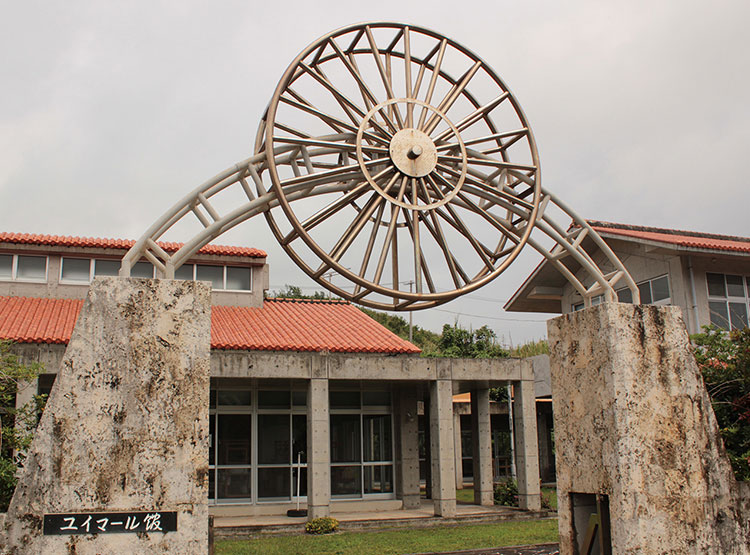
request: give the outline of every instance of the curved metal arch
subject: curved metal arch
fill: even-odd
[[[515,97],[485,62],[470,51],[432,31],[400,24],[375,23],[349,26],[328,34],[302,52],[286,71],[258,128],[256,154],[224,170],[185,196],[150,227],[123,258],[119,275],[128,277],[134,264],[143,257],[153,263],[161,277],[174,278],[175,270],[216,237],[257,214],[263,214],[279,243],[307,274],[337,295],[370,307],[393,310],[412,310],[433,307],[484,285],[506,270],[526,243],[546,257],[573,285],[588,306],[598,294],[615,301],[615,285],[624,283],[639,303],[639,290],[625,268],[597,233],[567,205],[541,187],[538,156],[532,131]],[[194,218],[203,228],[172,255],[157,244],[167,231]],[[501,93],[488,101],[476,96],[467,86],[481,70]],[[347,96],[329,72],[333,63],[355,80],[362,101]],[[312,117],[312,127],[328,127],[328,134],[296,129],[278,117],[288,107],[293,115]],[[385,100],[380,104],[359,65],[373,57],[379,86],[385,87]],[[591,237],[615,271],[605,274],[582,246],[584,237]],[[508,100],[518,125],[509,129],[498,127],[490,114]],[[449,46],[469,68],[457,79],[441,64]],[[405,252],[413,255],[413,278],[408,291],[400,285],[399,258]],[[244,195],[247,202],[222,210],[213,198],[227,190]],[[359,271],[350,269],[343,260],[357,240],[364,250]],[[313,104],[298,89],[306,86],[321,99],[338,106],[339,112]],[[433,41],[430,51],[419,55],[410,40],[419,37]],[[344,229],[334,246],[322,244],[332,240],[321,232],[338,225]],[[498,236],[495,248],[486,244],[487,233],[476,235],[473,228],[483,226]],[[572,256],[585,274],[579,279],[561,261]],[[562,226],[547,210],[553,205],[573,222]],[[354,286],[353,293],[332,283],[331,271]],[[387,47],[378,44],[373,31],[393,32]],[[429,266],[433,263],[448,279],[447,285],[437,284]],[[536,229],[555,243],[549,250],[531,234]],[[395,94],[398,70],[404,73],[402,97]],[[445,83],[437,106],[430,104],[440,83]],[[383,272],[390,263],[392,284],[383,283]],[[424,98],[417,98],[426,76],[430,83]],[[425,247],[429,242],[435,253],[428,264]],[[377,243],[381,249],[375,270],[372,258]],[[530,162],[515,162],[511,159],[526,152]],[[345,48],[336,43],[344,36],[351,40]],[[300,247],[313,252],[312,260],[301,253]],[[397,238],[408,243],[405,251],[398,246]],[[465,111],[454,108],[462,97]],[[311,215],[300,207],[315,205]],[[417,105],[423,109],[416,122]]]

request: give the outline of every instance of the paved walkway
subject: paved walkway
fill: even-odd
[[[357,530],[400,527],[424,527],[530,519],[541,518],[555,514],[548,511],[530,512],[511,507],[493,506],[486,507],[468,504],[458,504],[456,517],[451,518],[435,517],[432,501],[423,499],[419,509],[366,512],[347,512],[333,511],[331,516],[340,521],[340,530]],[[264,515],[266,516],[215,517],[214,528],[217,537],[232,537],[251,536],[260,534],[289,533],[301,532],[307,520],[307,517],[288,517],[284,515]]]

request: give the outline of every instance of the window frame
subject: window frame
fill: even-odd
[[[92,280],[93,264],[94,259],[86,257],[72,256],[60,256],[60,264],[58,276],[58,282],[62,284],[77,285],[90,284]],[[66,259],[71,260],[88,260],[89,264],[88,277],[87,281],[81,280],[63,279],[63,273],[64,265]]]
[[[734,326],[729,304],[743,304],[745,311],[745,328],[750,322],[750,277],[746,275],[720,272],[705,272],[706,296],[706,307],[708,311],[709,324],[721,329],[729,331],[741,329]],[[722,276],[724,288],[724,296],[712,295],[709,288],[709,275],[715,275]],[[713,312],[711,308],[711,303],[722,303],[725,310],[724,316],[728,326],[726,328],[715,323],[712,318]],[[727,276],[739,277],[741,281],[744,295],[743,297],[729,294],[729,287],[727,281]]]
[[[49,278],[49,255],[26,254],[8,253],[3,251],[2,255],[11,256],[11,274],[10,278],[6,277],[0,277],[0,281],[7,282],[14,281],[24,283],[46,283]],[[44,278],[18,278],[18,263],[19,257],[44,258],[45,261]]]
[[[240,265],[218,264],[196,262],[194,263],[187,263],[180,266],[181,268],[188,265],[192,266],[192,280],[197,281],[198,266],[222,267],[222,288],[212,288],[213,291],[220,291],[246,293],[253,291],[253,274],[254,274],[252,266]],[[228,268],[234,268],[247,269],[249,273],[249,289],[231,289],[227,288],[227,280]]]
[[[641,281],[635,284],[639,287],[645,284],[648,284],[651,299],[653,299],[653,282],[660,279],[665,278],[667,279],[667,286],[669,293],[668,297],[656,301],[652,301],[644,304],[659,306],[667,306],[672,304],[672,290],[671,281],[668,273],[664,273]],[[581,301],[579,302],[571,303],[571,312],[575,312],[584,308],[585,303]],[[603,295],[598,295],[592,299],[592,306],[595,306],[604,302],[604,299]],[[618,302],[625,302],[619,300],[619,293],[630,289],[627,287],[622,287],[615,290],[615,292],[618,296]]]

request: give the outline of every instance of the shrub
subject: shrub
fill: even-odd
[[[551,502],[551,496],[548,494],[542,491],[541,496],[541,508],[544,510],[552,510],[553,508]]]
[[[3,457],[4,458],[0,458],[0,512],[6,512],[12,498],[17,481],[16,473],[17,467],[13,461]]]
[[[329,517],[319,517],[306,522],[305,531],[310,534],[326,534],[335,532],[338,528],[339,522],[337,519]]]
[[[516,481],[511,478],[497,483],[494,489],[494,501],[496,505],[513,506],[518,506],[518,490]]]

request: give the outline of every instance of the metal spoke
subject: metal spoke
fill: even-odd
[[[509,137],[516,137],[520,138],[528,133],[528,128],[521,129],[512,131],[497,133],[474,139],[468,140],[464,140],[463,143],[466,147],[486,142],[495,141]],[[445,143],[436,147],[438,152],[447,151],[460,147],[458,143]]]
[[[340,133],[344,129],[352,132],[357,133],[358,128],[346,123],[339,119],[323,112],[313,107],[286,97],[280,97],[280,101],[298,109],[316,116],[335,130]],[[376,142],[383,144],[389,144],[386,139],[373,134],[364,130],[364,135],[368,138]]]
[[[484,166],[488,166],[506,169],[513,169],[525,171],[535,171],[536,167],[528,165],[512,163],[488,158],[468,157],[467,155],[466,163]],[[461,157],[444,154],[439,156],[439,160],[454,163],[462,163],[463,159]]]
[[[357,83],[364,98],[368,99],[373,105],[378,104],[378,100],[364,81],[360,73],[355,64],[353,56],[352,55],[351,59],[344,54],[332,38],[329,42],[337,55]],[[391,120],[386,120],[386,123],[393,133],[398,132],[398,129]]]
[[[430,82],[425,99],[425,103],[429,105],[431,102],[438,76],[439,76],[440,70],[447,45],[447,39],[443,39],[440,45],[437,60],[435,64]],[[417,128],[422,129],[427,113],[427,108],[423,106],[417,126]]]
[[[478,108],[458,122],[455,126],[459,132],[463,131],[495,108],[511,95],[506,91],[488,103]],[[453,130],[448,130],[435,138],[435,141],[438,142],[446,138]]]
[[[422,274],[427,283],[427,287],[432,294],[437,291],[423,252],[420,245],[418,250],[420,274],[415,274],[415,281],[419,275],[420,285]],[[414,242],[415,227],[418,223],[415,224],[409,216],[409,210],[402,208],[405,217],[406,225]],[[415,211],[418,220],[420,219],[419,212]]]
[[[411,62],[410,31],[408,25],[403,29],[404,51],[405,77],[405,94],[406,98],[412,98]],[[406,108],[406,127],[409,128],[413,127],[413,103],[407,103]]]
[[[454,285],[458,288],[463,287],[459,280],[463,277],[464,283],[468,283],[470,280],[453,256],[448,245],[439,222],[436,218],[434,211],[430,211],[429,216],[432,221],[432,226],[426,218],[424,224],[435,240],[442,251],[450,272]]]
[[[450,215],[450,219],[440,208],[435,211],[466,238],[475,250],[489,270],[492,271],[494,267],[488,256],[488,253],[494,253],[489,248],[484,245],[476,238],[463,221],[449,202],[445,207]],[[427,179],[434,191],[441,197],[443,196],[437,184],[432,179],[428,174]]]
[[[496,188],[484,182],[469,175],[465,175],[465,182],[470,184],[493,196],[499,197],[507,202],[517,205],[528,211],[533,210],[533,204],[526,201],[500,188]],[[459,177],[461,174],[450,167],[439,164],[436,166],[441,170],[455,177]],[[434,174],[442,179],[450,186],[453,186],[438,173]]]
[[[379,284],[382,274],[387,256],[390,249],[391,248],[397,221],[397,217],[399,206],[393,204],[391,207],[391,217],[383,244],[373,280],[374,283]],[[398,285],[394,284],[394,288]]]
[[[356,145],[351,143],[330,141],[312,138],[302,138],[274,136],[274,141],[286,144],[293,144],[325,147],[339,150],[356,151]],[[362,150],[366,152],[382,154],[388,154],[390,149],[383,147],[379,147],[368,145],[362,145]]]
[[[372,214],[378,206],[382,203],[383,199],[378,194],[373,194],[360,212],[358,213],[329,253],[330,258],[333,262],[337,262],[349,248],[359,232],[369,219]]]
[[[369,26],[365,26],[365,32],[375,61],[386,91],[388,100],[395,98],[389,76],[386,72],[381,59],[380,54]],[[404,126],[400,112],[395,104],[393,104],[394,110],[394,115],[399,128],[403,128]]]
[[[374,219],[372,228],[366,249],[363,258],[359,273],[359,276],[364,278],[368,267],[377,235],[380,228],[380,224],[386,203],[381,203],[378,209],[378,211]],[[356,284],[354,292],[355,296],[357,295],[361,287],[360,284]]]
[[[437,109],[443,113],[447,113],[464,90],[470,81],[483,64],[478,60],[462,77],[459,81],[444,98]],[[426,124],[423,130],[429,135],[439,123],[440,117],[436,114],[434,114]],[[453,131],[449,129],[450,133]]]
[[[362,177],[360,166],[351,165],[351,166],[337,167],[333,169],[325,171],[293,178],[281,181],[282,189],[303,185],[317,184],[319,182],[328,182],[333,177],[337,178],[348,174],[354,172]],[[364,165],[369,168],[380,164],[387,163],[387,159],[367,160]]]
[[[299,224],[304,231],[308,232],[347,205],[352,203],[368,191],[369,187],[367,181],[361,181],[355,188],[349,191],[314,214],[304,221]],[[299,230],[293,229],[284,238],[281,242],[284,246],[300,236]],[[378,176],[384,175],[391,168],[385,168]]]

